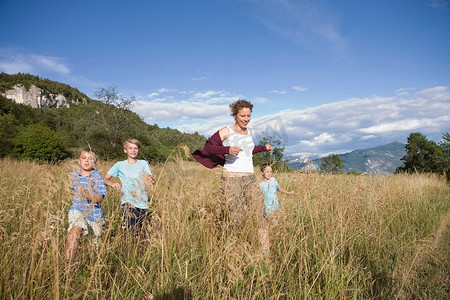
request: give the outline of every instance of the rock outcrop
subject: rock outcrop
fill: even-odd
[[[71,103],[76,104],[87,101],[85,100],[78,100],[80,99],[72,100],[69,103],[64,95],[59,94],[55,94],[49,93],[42,89],[35,86],[36,85],[32,85],[28,91],[22,84],[16,84],[11,90],[7,90],[3,95],[3,96],[16,102],[17,103],[25,104],[30,106],[34,108],[53,107],[57,108],[64,106],[70,106]]]

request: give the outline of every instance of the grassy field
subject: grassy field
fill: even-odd
[[[337,299],[450,299],[450,188],[442,178],[426,175],[365,176],[304,174],[299,172],[274,174],[281,186],[298,193],[294,196],[279,196],[282,209],[270,226],[271,250],[269,257],[260,254],[256,230],[251,222],[238,232],[227,226],[222,218],[224,205],[218,192],[220,169],[209,170],[195,163],[176,160],[151,167],[158,178],[156,185],[149,188],[153,211],[152,225],[143,239],[129,239],[121,236],[120,194],[109,189],[103,205],[107,222],[101,247],[93,249],[88,238],[82,238],[72,269],[72,276],[65,274],[64,247],[67,230],[67,211],[72,199],[68,174],[76,168],[76,161],[55,165],[40,165],[28,162],[18,162],[5,159],[0,161],[0,256],[0,299]],[[99,171],[103,174],[112,166],[112,162],[100,162]]]

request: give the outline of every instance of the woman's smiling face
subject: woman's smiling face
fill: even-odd
[[[249,108],[243,108],[241,109],[240,109],[235,117],[236,124],[243,130],[244,130],[248,127],[247,126],[251,119],[251,109]]]

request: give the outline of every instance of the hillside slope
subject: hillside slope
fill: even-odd
[[[396,168],[402,165],[401,158],[406,154],[405,145],[399,142],[393,142],[388,144],[372,148],[357,150],[355,150],[349,153],[341,154],[340,156],[344,163],[345,169],[346,172],[351,171],[368,173],[369,175],[382,174],[391,174],[395,172]]]
[[[345,172],[350,172],[365,173],[370,175],[381,174],[391,174],[395,172],[396,168],[402,165],[401,159],[406,154],[405,145],[399,142],[393,142],[388,144],[371,148],[355,150],[344,154],[339,154],[340,158],[343,160]],[[319,169],[321,162],[321,158],[316,155],[314,156],[309,155],[309,156],[304,155],[300,157],[291,156],[287,158],[291,161],[287,164],[294,169],[304,169],[307,159],[311,161],[310,169]]]
[[[118,105],[113,105],[91,99],[76,89],[64,84],[27,74],[9,75],[1,72],[0,77],[0,94],[2,94],[16,86],[20,86],[27,91],[33,86],[41,92],[27,94],[29,103],[18,103],[12,99],[8,99],[4,96],[0,95],[0,157],[8,156],[31,159],[39,158],[39,154],[34,154],[26,157],[24,152],[30,143],[46,143],[50,142],[54,145],[33,145],[36,149],[61,147],[65,153],[75,154],[79,148],[91,147],[104,159],[118,159],[123,158],[122,142],[130,137],[137,138],[143,145],[141,152],[142,157],[150,161],[163,161],[167,159],[178,145],[187,145],[191,150],[203,147],[206,138],[198,133],[190,134],[169,128],[159,128],[157,124],[149,125],[135,113]],[[31,106],[31,103],[42,103],[42,96],[51,97],[62,94],[70,105]],[[35,95],[41,99],[29,99],[30,95]],[[46,133],[47,137],[33,135],[42,135],[42,131]],[[18,140],[22,140],[22,144],[18,145]]]

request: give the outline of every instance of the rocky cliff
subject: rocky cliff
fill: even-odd
[[[79,99],[68,101],[64,95],[60,94],[53,94],[46,91],[31,84],[29,91],[21,84],[16,84],[12,89],[8,90],[1,95],[18,103],[25,104],[30,106],[34,108],[53,107],[57,108],[63,106],[68,106],[71,104],[76,104],[87,101],[85,99],[81,100]]]

